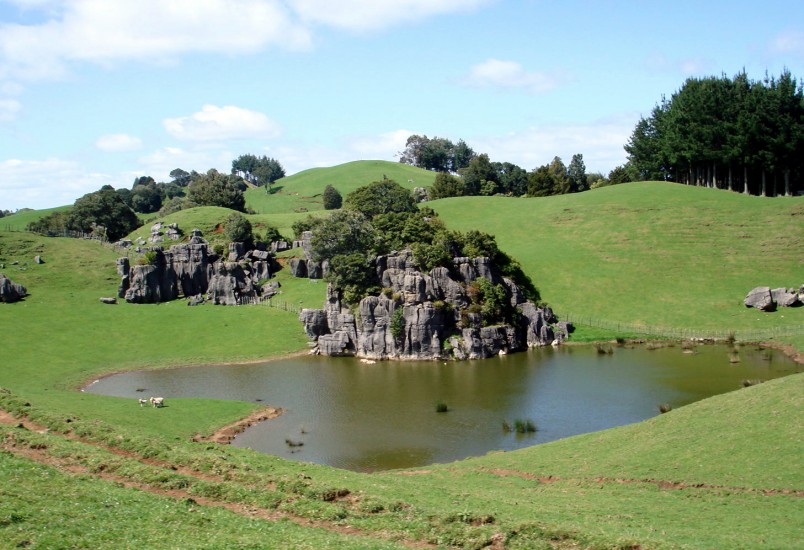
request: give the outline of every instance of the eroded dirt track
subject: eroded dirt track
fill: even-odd
[[[199,496],[183,489],[167,489],[87,466],[70,456],[55,456],[48,452],[47,447],[31,446],[20,443],[12,431],[0,435],[0,448],[17,456],[57,469],[66,474],[90,476],[127,487],[170,498],[195,503],[200,506],[218,507],[246,517],[269,521],[289,520],[300,526],[321,529],[342,535],[370,540],[387,540],[409,548],[418,549],[437,548],[432,544],[417,540],[409,540],[388,534],[369,532],[347,525],[302,517],[283,511]],[[20,420],[0,408],[0,425],[12,426],[74,441],[93,446],[106,452],[138,462],[149,467],[158,468],[207,482],[222,483],[227,481],[224,477],[140,456],[135,453],[81,438],[69,433],[65,434],[48,433],[47,429],[24,418]],[[227,428],[223,439],[234,430],[242,430],[241,426],[267,419],[272,414],[276,417],[282,412],[272,409],[268,415],[263,411]],[[204,441],[218,441],[214,436]],[[271,484],[266,484],[266,490],[272,489]],[[359,540],[354,542],[359,546]]]

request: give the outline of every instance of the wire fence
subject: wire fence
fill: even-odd
[[[573,324],[608,330],[625,334],[635,334],[681,340],[727,340],[732,339],[742,341],[760,341],[804,334],[804,325],[794,325],[757,329],[722,329],[718,330],[691,328],[663,327],[596,319],[586,315],[578,315],[571,313],[557,314],[561,320],[572,322]]]

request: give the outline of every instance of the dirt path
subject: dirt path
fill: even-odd
[[[503,477],[517,477],[537,481],[541,483],[552,483],[563,481],[581,482],[583,481],[601,483],[633,485],[638,484],[650,484],[666,490],[682,490],[695,489],[762,494],[767,496],[784,495],[804,497],[804,490],[786,489],[764,489],[758,488],[725,486],[701,483],[692,483],[651,479],[634,479],[601,477],[591,478],[563,478],[552,476],[541,476],[531,473],[507,469],[480,469],[482,471]]]
[[[429,549],[437,546],[421,541],[395,538],[391,533],[374,533],[346,525],[296,516],[286,512],[201,497],[180,489],[167,489],[141,482],[136,482],[124,477],[102,471],[91,470],[70,457],[49,455],[47,448],[33,448],[18,444],[10,431],[4,438],[0,438],[0,448],[13,454],[57,469],[65,474],[90,476],[162,496],[180,500],[192,500],[200,506],[209,506],[223,508],[243,516],[269,521],[287,520],[304,527],[317,528],[342,535],[360,537],[369,540],[390,540],[408,548],[419,549]],[[212,474],[199,472],[189,468],[142,457],[132,452],[105,445],[69,434],[52,433],[51,436],[74,440],[141,463],[153,467],[162,468],[204,481],[225,482],[224,477]],[[260,421],[278,417],[283,411],[269,407],[256,412],[238,422],[224,428],[204,440],[226,443],[248,426]],[[0,425],[15,426],[42,433],[49,430],[25,419],[18,419],[0,408]]]

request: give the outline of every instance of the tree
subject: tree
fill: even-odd
[[[509,162],[502,163],[496,162],[492,164],[497,175],[499,191],[508,195],[518,197],[527,193],[528,183],[528,173],[522,168]]]
[[[462,179],[453,175],[443,172],[439,172],[436,176],[433,184],[428,192],[429,200],[434,200],[451,197],[462,196],[464,193],[464,184]]]
[[[376,230],[361,212],[342,209],[334,212],[330,217],[322,220],[315,225],[311,246],[311,258],[316,261],[321,261],[332,258],[337,255],[346,255],[358,252],[363,254],[365,258],[374,251],[376,244]]]
[[[231,173],[239,176],[253,185],[270,187],[273,182],[285,176],[285,172],[278,160],[266,156],[258,157],[252,154],[245,154],[232,161],[232,168]]]
[[[323,195],[323,205],[326,210],[333,210],[341,208],[342,204],[342,197],[340,193],[331,185],[327,185],[324,190]]]
[[[105,237],[112,241],[118,240],[138,227],[140,222],[133,210],[125,204],[123,200],[112,187],[107,185],[95,192],[87,194],[76,200],[68,216],[67,227],[71,229],[86,232],[91,232],[98,226],[103,226],[105,230]]]
[[[430,139],[425,135],[412,135],[407,139],[405,150],[399,153],[400,162],[413,165],[424,169],[441,172],[456,172],[468,166],[470,161],[475,157],[475,152],[461,139],[456,145],[448,139],[435,137]]]
[[[582,154],[574,154],[567,170],[567,174],[570,180],[571,192],[580,192],[585,191],[589,188],[587,184],[586,170]]]
[[[553,182],[552,194],[566,194],[572,191],[571,181],[568,172],[567,168],[560,157],[556,156],[551,162],[548,168]]]
[[[247,249],[252,249],[254,241],[252,224],[245,216],[238,212],[231,212],[224,222],[224,235],[229,242],[242,242]]]
[[[200,176],[190,184],[188,192],[188,199],[200,205],[225,207],[244,212],[245,200],[242,192],[238,187],[238,182],[242,181],[238,176],[222,174],[215,169],[211,169],[204,175]]]
[[[351,210],[359,212],[370,220],[376,215],[392,212],[412,212],[416,210],[416,204],[411,192],[392,180],[385,178],[383,180],[373,182],[350,193],[345,199],[345,207]]]
[[[464,193],[468,196],[473,196],[481,194],[481,190],[486,190],[486,194],[491,195],[496,193],[498,181],[497,180],[497,173],[490,161],[489,156],[485,153],[472,158],[468,166],[460,171],[464,182]]]
[[[135,183],[131,192],[131,206],[136,212],[147,213],[156,212],[161,208],[164,196],[160,188],[151,177],[144,181],[140,177]]]
[[[608,184],[612,185],[631,182],[636,180],[638,176],[635,168],[627,163],[616,167],[608,174]]]
[[[174,183],[180,187],[187,187],[191,182],[191,174],[179,168],[172,170],[169,174],[172,179],[172,183]]]
[[[533,170],[528,176],[528,183],[527,194],[532,197],[541,197],[553,194],[553,179],[548,165],[543,165]]]

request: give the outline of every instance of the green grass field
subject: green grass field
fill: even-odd
[[[0,259],[6,275],[27,286],[31,296],[16,304],[0,304],[0,408],[50,430],[0,425],[0,548],[120,548],[397,548],[401,547],[524,548],[791,548],[804,546],[804,479],[800,467],[804,373],[708,399],[641,423],[525,449],[411,471],[362,474],[293,462],[227,446],[189,441],[254,412],[254,403],[186,398],[165,409],[140,408],[129,400],[81,393],[78,386],[105,373],[128,369],[257,360],[306,351],[307,346],[295,314],[266,306],[189,308],[181,301],[156,305],[102,305],[97,298],[116,293],[115,251],[94,241],[49,238],[3,229],[0,222]],[[760,315],[741,306],[744,294],[754,285],[787,286],[801,285],[804,199],[763,199],[667,184],[645,183],[617,186],[572,196],[537,199],[465,198],[432,202],[451,229],[477,228],[495,234],[502,248],[518,259],[548,302],[561,311],[583,312],[598,318],[657,325],[733,329],[804,324],[804,308]],[[278,298],[299,307],[320,307],[325,284],[293,279],[283,270],[277,276],[284,292]],[[168,216],[186,231],[198,226],[209,236],[230,211],[203,207]],[[290,226],[299,211],[252,214],[252,222]],[[305,196],[329,182],[324,169],[309,186]],[[611,338],[618,334],[582,328],[581,335]],[[801,336],[786,339],[804,349]]]
[[[356,161],[328,168],[315,168],[303,171],[275,182],[270,195],[265,188],[249,189],[246,193],[246,205],[257,213],[266,214],[297,213],[324,210],[322,194],[326,185],[331,185],[339,191],[343,198],[356,189],[387,177],[408,189],[431,186],[435,178],[435,173],[404,164],[386,161]]]

